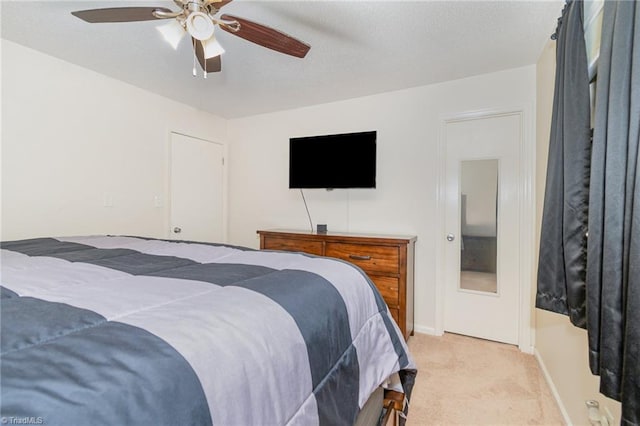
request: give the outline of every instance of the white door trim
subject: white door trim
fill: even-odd
[[[518,346],[521,351],[532,354],[534,349],[534,333],[532,295],[534,273],[533,269],[535,216],[534,191],[535,149],[532,107],[508,107],[459,113],[440,117],[440,121],[437,148],[438,167],[437,175],[436,212],[437,218],[436,237],[435,334],[442,335],[444,331],[445,280],[446,275],[445,254],[446,247],[445,206],[446,175],[445,164],[446,147],[445,130],[448,123],[511,115],[519,115],[521,126],[521,139],[519,149],[519,179],[518,192],[520,245],[519,298],[519,327]]]
[[[223,152],[223,171],[222,194],[222,228],[223,242],[228,243],[228,148],[228,144],[193,135],[184,132],[173,130],[168,130],[165,145],[165,163],[166,167],[165,171],[164,196],[164,230],[165,228],[164,238],[171,239],[172,236],[171,223],[171,148],[172,134],[175,134],[222,146]]]

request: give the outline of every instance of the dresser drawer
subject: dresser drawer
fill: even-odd
[[[323,241],[316,241],[300,239],[294,239],[283,237],[265,237],[264,240],[263,249],[272,250],[277,250],[301,252],[317,255],[323,255]]]
[[[399,319],[400,318],[399,309],[391,308],[389,308],[390,313],[392,317],[396,323],[401,329],[401,323]]]
[[[393,307],[397,307],[399,304],[399,281],[397,277],[377,276],[370,276],[370,277],[383,297],[388,306]]]
[[[345,260],[357,265],[362,268],[365,272],[398,273],[399,269],[399,250],[397,246],[388,246],[326,242],[325,256],[333,257]]]

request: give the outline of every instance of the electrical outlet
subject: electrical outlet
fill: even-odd
[[[604,416],[607,420],[609,425],[612,426],[616,425],[615,424],[614,421],[614,417],[609,408],[610,407],[605,406],[604,409]]]

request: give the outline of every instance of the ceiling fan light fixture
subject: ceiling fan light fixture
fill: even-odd
[[[209,40],[213,35],[214,31],[214,24],[210,17],[206,14],[202,12],[193,12],[186,18],[186,24],[187,30],[192,37],[201,41]]]
[[[216,39],[214,35],[212,37],[206,40],[202,41],[203,50],[205,59],[209,59],[221,55],[226,51],[224,49]]]
[[[157,27],[158,31],[162,34],[163,38],[176,50],[178,46],[185,33],[185,29],[176,19],[172,19],[169,23],[161,26]]]

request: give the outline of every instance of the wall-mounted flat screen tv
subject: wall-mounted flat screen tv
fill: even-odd
[[[376,131],[354,133],[305,137],[290,138],[289,175],[289,188],[376,188]]]

